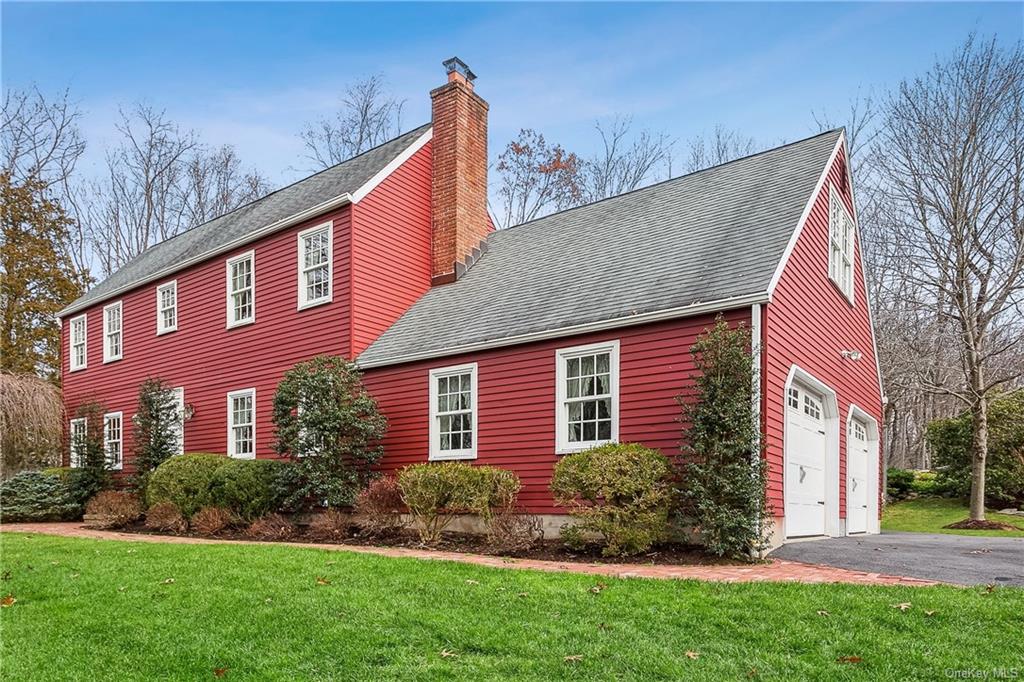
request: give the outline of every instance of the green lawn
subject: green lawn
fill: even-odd
[[[8,533],[0,534],[1,596],[10,593],[18,601],[0,611],[0,678],[14,680],[215,680],[215,668],[227,679],[710,679],[938,679],[948,670],[1021,667],[1020,633],[1024,627],[1024,590],[997,588],[992,594],[980,589],[774,584],[729,585],[683,581],[629,580],[482,568],[456,563],[398,559],[281,546],[179,545],[86,540]]]
[[[884,530],[987,536],[1024,537],[1024,529],[1017,531],[1001,531],[997,530],[981,531],[946,529],[943,526],[968,518],[968,507],[961,501],[942,498],[918,498],[888,505],[884,512],[881,525]],[[1002,522],[1024,528],[1024,517],[988,512],[985,517],[989,520]]]

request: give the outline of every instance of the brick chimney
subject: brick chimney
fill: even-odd
[[[464,62],[454,57],[443,62],[449,82],[431,92],[433,133],[432,138],[432,285],[454,282],[480,254],[485,245],[484,240],[492,228],[487,209],[487,122],[488,104],[473,91],[475,76]]]

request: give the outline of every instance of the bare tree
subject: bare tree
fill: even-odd
[[[260,174],[243,170],[234,148],[226,145],[212,151],[203,145],[192,131],[183,130],[167,118],[165,112],[138,103],[129,111],[121,110],[121,120],[116,127],[122,138],[121,143],[107,153],[106,176],[90,186],[81,214],[88,242],[103,274],[108,275],[150,246],[253,200],[267,191],[269,184]]]
[[[332,116],[306,125],[299,135],[307,151],[305,158],[312,162],[317,170],[335,165],[384,142],[400,134],[404,100],[397,100],[388,93],[383,75],[371,75],[348,86],[342,98],[339,110]]]
[[[1019,45],[1009,50],[1000,49],[993,40],[982,45],[972,35],[953,58],[936,62],[924,76],[903,83],[885,101],[882,109],[883,123],[875,144],[881,177],[891,200],[889,224],[904,262],[899,277],[881,282],[895,298],[931,322],[931,343],[953,350],[961,377],[954,383],[939,381],[926,375],[917,377],[924,389],[956,397],[971,410],[973,428],[970,520],[984,522],[985,472],[988,444],[988,404],[993,393],[1023,375],[1024,369],[1007,360],[1024,334],[1024,73],[1024,56]]]
[[[703,134],[692,138],[688,141],[686,153],[684,159],[684,172],[691,173],[728,162],[735,159],[752,154],[758,150],[758,145],[754,139],[735,131],[729,130],[718,124],[710,134]]]
[[[31,176],[37,180],[31,184],[59,202],[72,219],[64,247],[82,283],[88,283],[90,262],[87,243],[78,216],[78,199],[81,188],[76,181],[75,170],[86,146],[79,127],[81,112],[66,89],[50,101],[36,86],[21,90],[10,90],[5,93],[0,128],[0,144],[3,166],[16,184],[27,184]]]
[[[532,220],[552,211],[573,206],[579,203],[582,197],[581,176],[581,163],[576,155],[565,151],[560,145],[549,145],[542,135],[531,129],[522,129],[516,139],[510,142],[499,156],[496,168],[499,177],[497,194],[502,204],[499,221],[501,227],[508,227]]]
[[[602,141],[602,150],[583,164],[583,193],[586,201],[591,202],[633,190],[657,180],[659,169],[669,175],[672,142],[666,133],[652,133],[646,129],[631,135],[632,117],[616,116],[607,127],[598,122],[594,125]]]

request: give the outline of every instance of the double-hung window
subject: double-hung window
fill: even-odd
[[[556,351],[556,453],[574,452],[618,439],[618,395],[619,341],[612,341],[598,344],[563,349]]]
[[[227,288],[227,328],[254,322],[255,314],[255,287],[254,252],[251,251],[228,260],[226,266]]]
[[[104,449],[108,467],[112,469],[122,469],[123,429],[122,412],[112,412],[104,415]]]
[[[121,359],[123,350],[122,327],[122,302],[118,301],[104,307],[104,362],[109,362]]]
[[[87,316],[84,314],[70,320],[70,372],[87,368]]]
[[[298,309],[330,302],[332,298],[331,282],[332,278],[332,222],[298,233]]]
[[[853,302],[853,264],[855,229],[854,223],[847,210],[844,202],[833,187],[830,191],[829,232],[829,276],[851,303]]]
[[[246,459],[255,459],[255,400],[256,392],[253,388],[232,392],[227,395],[228,436],[228,455],[233,458]]]
[[[87,437],[87,418],[76,418],[70,420],[69,436],[70,444],[70,458],[69,463],[71,467],[82,467],[85,463],[83,460],[84,454],[83,450],[86,444],[85,440]]]
[[[429,459],[434,460],[457,459],[472,459],[476,457],[477,429],[477,363],[434,369],[429,372],[430,390],[430,440]]]
[[[156,290],[156,298],[157,334],[163,334],[177,330],[177,289],[175,280],[158,286]]]

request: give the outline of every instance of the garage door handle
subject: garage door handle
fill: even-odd
[[[824,506],[825,505],[825,501],[817,501],[817,504],[820,505]]]
[[[799,466],[799,482],[801,483],[805,480],[806,472],[803,466],[801,466],[803,465]]]
[[[818,433],[822,435],[824,435],[826,434],[825,430],[818,430]]]

